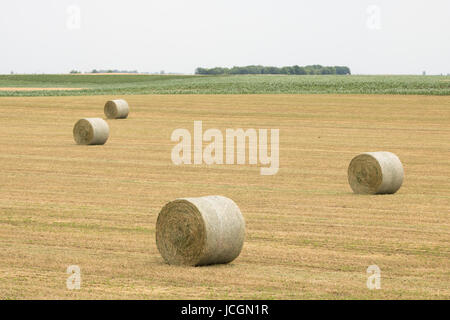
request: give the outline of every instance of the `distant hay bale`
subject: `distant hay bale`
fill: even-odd
[[[85,118],[79,120],[75,125],[73,129],[73,135],[75,140],[77,144],[86,145],[100,145],[104,144],[107,140],[109,136],[109,127],[107,123],[103,119],[99,118]]]
[[[385,152],[369,152],[359,155],[352,159],[348,168],[348,181],[355,194],[393,194],[401,187],[404,176],[404,170],[400,159],[394,154],[390,152]]]
[[[125,100],[121,99],[117,99],[119,100],[115,100],[107,101],[104,107],[104,112],[107,118],[112,119],[123,119],[128,117],[129,111],[129,106],[128,104]]]
[[[239,208],[231,199],[221,196],[204,196],[206,197],[177,199],[166,204],[159,213],[156,226],[156,243],[159,251],[164,259],[168,264],[197,266],[204,265],[228,263],[238,257],[243,246],[245,231],[245,222]]]

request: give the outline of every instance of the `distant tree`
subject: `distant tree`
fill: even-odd
[[[298,72],[297,74],[302,75],[306,75],[306,71],[304,67],[299,67]]]
[[[294,70],[293,67],[289,67],[285,66],[287,67],[283,67],[280,69],[280,73],[283,74],[294,74]]]
[[[71,69],[70,74],[78,74],[82,72],[76,70],[72,70]]]
[[[206,74],[206,70],[205,68],[201,68],[199,67],[195,69],[195,74]]]
[[[249,66],[240,67],[234,66],[233,68],[229,69],[227,69],[225,68],[226,73],[233,74],[261,74],[262,72],[263,66],[257,65],[251,65]]]
[[[315,73],[314,74],[314,69],[310,66],[306,66],[304,67],[305,73],[305,74],[310,75],[314,75]]]
[[[268,67],[263,67],[263,73],[266,74],[280,74],[281,72],[279,68],[271,66],[266,66]]]
[[[229,74],[249,74],[250,72],[250,71],[249,67],[240,67],[234,66],[230,70],[226,70],[222,73]]]
[[[296,65],[292,67],[292,70],[293,74],[298,75],[305,75],[306,73],[305,68],[303,67],[301,67],[297,65]]]
[[[215,68],[209,69],[209,70],[208,74],[217,75],[222,74],[226,74],[228,73],[226,68],[216,67]]]
[[[276,74],[299,75],[319,75],[323,74],[325,75],[334,74],[341,75],[350,74],[350,68],[343,66],[331,66],[313,65],[309,65],[302,67],[297,65],[293,66],[287,66],[279,68],[272,66],[250,65],[241,67],[235,66],[231,68],[223,68],[219,67],[211,68],[197,68],[195,71],[196,74],[210,75],[229,74]]]
[[[252,65],[247,67],[249,75],[250,74],[261,74],[263,67],[264,66],[258,65]]]
[[[320,69],[319,69],[320,74],[325,75],[337,74],[336,73],[336,71],[334,67],[324,67]]]
[[[350,69],[348,67],[342,66],[335,66],[336,74],[341,75],[345,75],[350,74]]]

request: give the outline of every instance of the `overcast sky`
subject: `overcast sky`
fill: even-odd
[[[193,73],[196,67],[207,67],[258,64],[279,66],[316,64],[349,66],[354,74],[418,74],[425,70],[429,74],[450,73],[450,0],[201,0],[0,0],[0,73],[66,73],[73,69],[88,71],[95,69],[124,69],[145,72],[174,72]]]

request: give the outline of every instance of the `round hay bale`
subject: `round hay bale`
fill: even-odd
[[[107,140],[109,136],[109,127],[107,123],[103,119],[99,118],[86,118],[78,120],[73,129],[73,133],[74,139],[77,144],[84,145],[100,145],[104,144]]]
[[[381,151],[382,152],[369,152],[359,155],[352,159],[348,168],[348,181],[355,194],[393,194],[401,187],[404,176],[404,170],[400,160],[394,153]]]
[[[169,264],[194,266],[229,263],[239,256],[242,249],[245,235],[245,223],[241,212],[237,205],[231,199],[221,196],[204,196],[206,197],[177,199],[166,204],[159,213],[156,225],[156,242],[158,249],[165,261]]]
[[[127,102],[126,101],[122,99],[117,99],[119,100],[113,100],[107,101],[104,107],[104,112],[107,118],[112,119],[123,119],[128,117],[129,111],[129,106]]]

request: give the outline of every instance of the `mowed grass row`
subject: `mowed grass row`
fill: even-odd
[[[450,152],[448,138],[450,134],[450,101],[448,97],[364,95],[135,95],[124,97],[132,107],[129,119],[110,121],[111,137],[105,146],[77,146],[72,139],[72,127],[79,118],[101,116],[104,102],[117,96],[0,98],[0,107],[4,110],[0,132],[0,299],[42,298],[109,299],[203,299],[207,298],[256,299],[400,299],[450,299],[449,247],[450,235]],[[238,204],[246,220],[246,240],[241,254],[232,264],[193,268],[166,265],[157,250],[155,242],[155,225],[158,213],[165,203],[178,197],[214,195],[226,195]],[[179,127],[193,131],[193,120],[202,120],[204,130],[215,127],[224,133],[226,128],[280,128],[280,170],[275,176],[260,176],[258,165],[172,165],[170,154],[174,143],[170,141],[171,132]],[[396,195],[362,196],[353,194],[347,182],[347,167],[352,157],[363,151],[389,150],[397,154],[403,162],[406,174],[404,184]],[[66,268],[70,265],[80,265],[82,276],[81,290],[66,290]],[[374,264],[381,268],[381,290],[367,290],[367,267]]]
[[[187,75],[0,75],[0,88],[14,87],[43,88],[81,88],[78,90],[60,91],[9,91],[4,89],[0,90],[0,96],[52,96],[112,94],[268,94],[403,94],[430,95],[450,95],[450,76],[334,76],[262,75],[227,75],[209,76]]]

